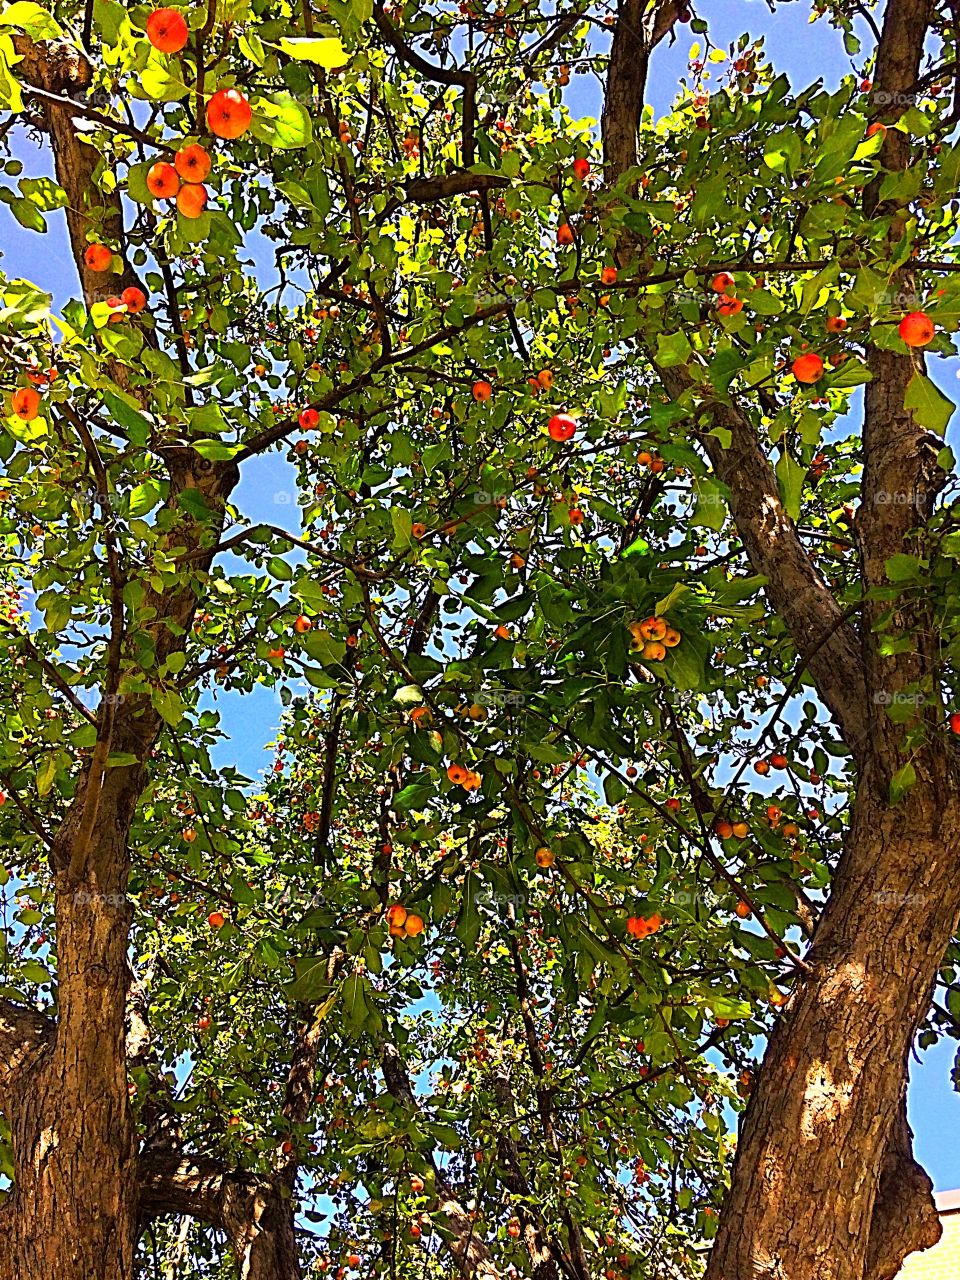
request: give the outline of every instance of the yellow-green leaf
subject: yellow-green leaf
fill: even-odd
[[[302,37],[294,38],[282,37],[277,46],[288,56],[297,60],[308,61],[327,69],[335,69],[345,65],[349,58],[339,38],[324,38]]]

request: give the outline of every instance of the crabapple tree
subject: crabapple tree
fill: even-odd
[[[954,405],[938,387],[960,321],[958,16],[947,0],[821,0],[810,15],[850,67],[833,85],[791,83],[778,65],[777,22],[793,5],[770,0],[774,36],[723,46],[687,0],[562,1],[546,12],[521,0],[226,0],[159,8],[110,0],[14,0],[0,14],[0,134],[5,212],[75,267],[73,298],[46,293],[42,268],[7,260],[0,284],[2,535],[0,818],[5,939],[0,987],[0,1280],[354,1276],[566,1280],[885,1280],[939,1235],[928,1178],[913,1158],[904,1102],[910,1049],[959,1031],[960,786],[954,705],[960,583],[954,458],[944,438]],[[266,699],[276,699],[273,753],[259,775],[248,744]],[[685,60],[667,108],[648,104],[648,72]]]

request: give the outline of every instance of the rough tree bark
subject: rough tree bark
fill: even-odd
[[[269,1179],[228,1168],[212,1158],[159,1152],[140,1159],[137,1207],[141,1225],[156,1217],[167,1215],[187,1215],[223,1231],[230,1240],[238,1280],[284,1280],[299,1275],[299,1257],[287,1190],[278,1179]]]
[[[920,637],[905,654],[882,658],[873,628],[887,604],[866,601],[858,634],[847,622],[781,506],[775,478],[748,416],[734,406],[715,406],[712,421],[731,433],[726,449],[714,435],[701,437],[709,460],[731,492],[731,512],[753,568],[770,579],[767,590],[857,761],[858,791],[844,852],[808,958],[809,967],[772,1035],[742,1126],[731,1187],[708,1266],[707,1280],[890,1280],[908,1253],[934,1244],[940,1233],[929,1180],[913,1159],[904,1103],[909,1049],[960,913],[960,770],[942,735],[933,629],[925,601],[897,609],[887,634]],[[935,464],[937,447],[902,406],[916,357],[871,350],[863,436],[865,466],[858,520],[864,590],[886,585],[885,562],[892,554],[918,551],[916,528],[928,520],[943,479]],[[636,126],[649,54],[637,50],[637,4],[623,0],[615,33],[604,113],[606,176],[613,182],[636,163]],[[905,102],[916,78],[932,8],[929,0],[888,0],[873,85],[885,102]],[[885,715],[886,696],[925,680],[932,693],[922,713],[930,728],[925,745],[910,756],[918,780],[898,805],[890,804],[890,779],[905,762],[901,729]],[[909,141],[892,131],[883,160],[890,169],[909,163]],[[666,370],[663,383],[676,399],[688,389],[684,377]],[[868,192],[867,213],[892,215]]]

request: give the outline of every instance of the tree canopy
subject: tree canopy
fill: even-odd
[[[953,407],[926,365],[954,354],[959,318],[957,15],[926,0],[819,4],[851,66],[838,84],[791,84],[758,38],[717,48],[708,22],[680,0],[556,4],[257,0],[170,8],[14,0],[0,15],[0,143],[41,136],[53,170],[9,156],[0,197],[20,224],[55,241],[62,209],[80,292],[62,306],[8,262],[0,282],[3,415],[0,814],[6,934],[0,990],[0,1168],[12,1184],[0,1214],[22,1243],[0,1245],[0,1274],[86,1276],[117,1254],[104,1276],[671,1278],[699,1276],[720,1223],[710,1280],[733,1280],[760,1239],[765,1277],[877,1280],[934,1237],[926,1176],[913,1164],[901,1112],[908,1050],[957,1031],[955,680],[959,581],[954,458],[943,438]],[[847,1256],[816,1213],[785,1244],[769,1224],[833,1186],[829,1146],[862,1152],[860,1234]],[[250,778],[235,761],[246,696],[272,689],[284,707],[271,771]],[[684,29],[696,38],[669,112],[643,105],[648,62]],[[282,461],[290,485],[270,522],[251,514],[240,478],[270,484]],[[580,74],[600,80],[601,119],[578,117],[570,100]],[[774,1184],[746,1246],[728,1223],[758,1196],[759,1179]],[[877,1231],[890,1150],[903,1211]],[[732,1171],[738,1115],[749,1100],[750,1139]]]

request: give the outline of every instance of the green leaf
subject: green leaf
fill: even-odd
[[[0,108],[16,113],[23,111],[24,106],[20,84],[10,69],[11,62],[15,61],[17,57],[12,40],[9,36],[4,35],[0,37]]]
[[[407,684],[398,689],[394,696],[394,700],[402,705],[417,705],[423,701],[423,693],[419,686],[414,684]]]
[[[207,500],[204,494],[198,488],[186,488],[177,495],[177,504],[195,519],[201,522],[207,522],[217,517],[217,511]]]
[[[0,14],[0,26],[13,26],[22,29],[34,40],[43,40],[54,39],[62,35],[62,29],[50,13],[40,5],[30,0],[15,0],[10,4],[6,5]]]
[[[325,629],[314,629],[305,636],[302,642],[305,650],[310,657],[324,666],[329,666],[341,663],[344,657],[344,647],[342,643],[335,640]]]
[[[412,545],[412,516],[409,510],[394,506],[390,512],[394,535],[392,545],[395,550],[402,550]]]
[[[158,505],[162,495],[162,489],[160,484],[151,480],[147,480],[135,487],[130,494],[128,511],[131,517],[138,517],[144,515]]]
[[[648,555],[651,549],[649,543],[643,537],[637,537],[625,548],[620,557],[622,559],[630,559],[636,557]]]
[[[784,449],[775,467],[782,504],[791,520],[798,521],[800,517],[802,488],[806,470],[795,461],[788,451]]]
[[[722,529],[727,515],[727,503],[725,494],[721,484],[710,476],[693,477],[693,489],[697,500],[691,520],[691,525],[705,527],[718,531]]]
[[[44,798],[51,791],[57,772],[57,755],[49,754],[44,757],[36,772],[36,784],[39,795]]]
[[[914,580],[920,577],[925,564],[921,559],[913,555],[901,553],[897,553],[885,560],[885,570],[888,580],[892,582],[904,582]]]
[[[665,369],[686,364],[693,350],[684,332],[679,331],[672,334],[659,334],[656,363]]]
[[[66,192],[60,185],[49,178],[44,177],[20,179],[19,187],[22,195],[39,209],[45,211],[49,211],[63,207],[68,203],[68,197]]]
[[[294,571],[289,562],[280,556],[274,556],[269,559],[266,567],[271,576],[278,581],[286,582],[292,580]]]
[[[423,809],[434,795],[434,789],[432,785],[427,783],[411,783],[404,787],[392,801],[392,807],[396,810],[402,812]]]
[[[179,694],[173,689],[154,689],[151,694],[152,705],[166,723],[172,727],[176,727],[183,718],[184,704]]]
[[[284,992],[289,999],[297,1002],[310,1003],[322,996],[329,996],[328,963],[326,956],[314,956],[297,958],[294,967],[295,978],[283,986]]]
[[[750,1017],[753,1011],[750,1003],[727,996],[711,994],[704,999],[704,1004],[716,1017],[730,1020]]]
[[[835,284],[839,276],[840,269],[838,260],[834,259],[825,268],[808,279],[802,284],[800,310],[802,315],[808,315],[815,304],[821,304],[825,297],[829,286]]]
[[[468,950],[474,949],[479,938],[481,922],[476,902],[480,882],[475,872],[471,870],[465,876],[460,910],[454,932]]]
[[[50,974],[44,966],[35,960],[29,960],[21,966],[22,976],[28,981],[39,985],[49,982],[51,978]]]
[[[45,233],[47,229],[45,218],[38,208],[28,200],[14,197],[4,190],[0,195],[8,205],[16,220],[24,227],[29,230],[41,233]]]
[[[126,8],[117,0],[94,0],[93,7],[94,22],[96,27],[102,35],[106,44],[111,45],[115,44],[121,27],[126,17]]]
[[[914,419],[921,426],[939,435],[943,435],[956,405],[944,395],[940,391],[931,380],[920,372],[915,372],[908,383],[903,406],[912,411]]]
[[[305,106],[293,95],[281,93],[259,99],[255,102],[251,131],[259,140],[276,149],[294,149],[306,147],[313,138],[311,118]]]
[[[218,434],[229,430],[229,425],[220,407],[215,403],[208,403],[195,408],[189,409],[187,414],[192,434],[202,435],[213,434]],[[198,385],[198,379],[196,375],[188,380],[194,385]]]
[[[240,34],[238,38],[238,47],[242,55],[258,67],[263,67],[266,57],[265,49],[262,40],[254,32],[246,31]]]
[[[153,428],[152,424],[146,416],[117,393],[102,389],[100,396],[115,422],[125,429],[131,442],[137,445],[145,445],[150,438]]]
[[[211,460],[229,460],[237,455],[241,450],[241,445],[230,445],[220,441],[199,440],[192,442],[192,447],[199,456]]]
[[[775,172],[782,172],[792,177],[799,166],[802,150],[802,141],[793,129],[786,129],[767,139],[764,149],[764,163]]]
[[[512,151],[508,151],[503,156],[501,162],[501,170],[506,177],[513,178],[517,177],[521,171],[522,162],[519,153]]]
[[[127,80],[128,89],[132,96],[158,102],[169,102],[178,101],[188,96],[190,90],[185,82],[179,59],[152,51],[146,65],[137,77]]]
[[[829,375],[829,384],[832,389],[862,385],[872,380],[872,373],[862,360],[850,357],[846,360],[834,371]]]
[[[349,60],[349,56],[343,47],[339,38],[283,37],[278,41],[278,47],[288,56],[297,60],[310,62],[329,70],[344,66]]]
[[[916,782],[916,772],[913,764],[908,761],[893,776],[890,781],[889,792],[890,805],[896,806],[907,792]]]

